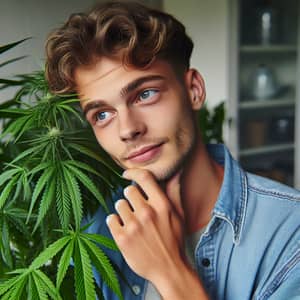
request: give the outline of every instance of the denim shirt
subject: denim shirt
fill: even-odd
[[[300,191],[291,188],[273,181],[245,172],[231,156],[226,147],[222,145],[208,145],[208,151],[215,161],[224,166],[224,180],[209,223],[199,240],[195,250],[195,258],[198,275],[211,299],[245,300],[250,299],[260,299],[285,300],[300,299]],[[108,250],[107,254],[113,263],[117,265],[125,276],[127,281],[120,279],[121,289],[125,300],[144,299],[146,289],[148,282],[132,271],[125,262],[120,253]],[[111,237],[105,221],[105,215],[99,209],[94,217],[95,221],[89,229],[90,232],[102,234]],[[102,281],[97,274],[96,280],[103,293],[106,300],[117,300],[118,298]]]

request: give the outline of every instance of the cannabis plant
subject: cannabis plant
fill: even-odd
[[[120,288],[116,273],[105,253],[104,247],[118,252],[115,242],[101,235],[86,233],[89,224],[82,227],[84,215],[94,212],[99,206],[108,212],[108,206],[105,200],[110,198],[110,192],[120,181],[119,176],[105,156],[98,148],[90,129],[82,118],[78,106],[78,100],[75,95],[57,96],[50,93],[42,71],[31,74],[17,76],[12,79],[0,79],[0,89],[10,86],[19,87],[14,99],[0,104],[0,116],[2,123],[0,150],[1,159],[0,168],[0,225],[1,229],[0,244],[0,299],[89,299],[102,298],[101,292],[95,284],[92,267],[93,266],[110,288],[122,299]],[[0,47],[0,53],[7,51],[20,42]],[[75,285],[74,289],[70,288],[70,284]]]

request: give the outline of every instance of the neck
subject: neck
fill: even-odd
[[[192,233],[202,228],[207,225],[210,219],[213,208],[217,200],[223,179],[224,172],[223,168],[212,159],[208,153],[205,145],[198,139],[199,141],[195,147],[194,152],[189,161],[184,169],[181,186],[181,194],[182,203],[185,215],[187,234]]]

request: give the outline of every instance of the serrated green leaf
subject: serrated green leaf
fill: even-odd
[[[20,276],[27,276],[27,274],[31,272],[30,271],[28,268],[19,268],[12,271],[6,273],[8,274],[12,274],[10,275],[15,274],[20,274]]]
[[[83,300],[85,299],[85,288],[83,280],[83,270],[81,260],[81,256],[78,244],[76,239],[76,243],[74,245],[74,265],[75,285],[75,291],[78,299]]]
[[[79,168],[83,170],[87,171],[99,177],[111,188],[113,188],[113,186],[107,179],[107,178],[87,164],[76,160],[69,160],[71,161],[67,161],[68,165],[72,165],[77,168]]]
[[[73,99],[68,99],[60,101],[59,105],[60,104],[64,104],[63,105],[67,104],[78,103],[78,104],[80,103],[80,99],[78,98],[71,98]]]
[[[75,272],[75,287],[78,299],[87,300],[91,299],[95,299],[96,296],[94,284],[93,277],[91,261],[87,251],[79,238],[77,241],[75,248],[75,261],[74,259],[75,265],[74,264]]]
[[[31,116],[25,115],[14,120],[3,132],[0,136],[1,137],[10,134],[14,136],[14,141],[16,142],[28,127],[28,123],[29,125],[33,123]]]
[[[13,291],[12,289],[10,290],[6,293],[6,294],[1,297],[1,300],[14,300],[11,295]]]
[[[11,179],[9,182],[2,191],[0,195],[0,210],[3,207],[11,192],[18,178],[18,176],[16,176],[12,178]]]
[[[28,216],[26,222],[28,222],[33,210],[35,203],[43,189],[44,189],[46,185],[52,176],[54,172],[54,168],[53,167],[51,168],[52,167],[45,169],[43,173],[38,180],[34,190],[33,193],[31,200],[30,207],[28,212]]]
[[[62,227],[64,231],[66,231],[69,225],[70,219],[70,209],[71,201],[70,196],[67,192],[65,188],[66,184],[64,177],[61,176],[61,172],[58,172],[57,174],[56,187],[57,185],[56,194],[56,205],[59,218]]]
[[[24,192],[23,197],[24,201],[29,200],[29,199],[31,195],[31,189],[30,184],[28,178],[28,173],[23,172],[22,176],[22,180],[23,192]]]
[[[8,279],[3,282],[0,283],[0,296],[2,296],[4,294],[17,283],[18,280],[19,282],[19,278],[20,277],[16,276],[15,277]],[[1,298],[2,300],[2,297]]]
[[[80,120],[83,124],[84,121],[77,111],[70,106],[69,105],[59,104],[59,108],[63,108],[62,109],[69,112],[70,113],[71,113],[76,116],[76,118]]]
[[[40,270],[36,270],[35,273],[39,278],[41,283],[43,284],[44,288],[49,296],[53,299],[58,300],[62,300],[62,299],[59,293],[51,280]]]
[[[4,217],[2,221],[2,230],[1,234],[2,246],[1,252],[3,261],[5,262],[10,269],[13,267],[12,256],[10,246],[10,238],[8,225],[6,216]]]
[[[70,261],[73,253],[74,247],[74,240],[71,240],[67,246],[66,246],[62,255],[59,262],[58,267],[56,282],[56,285],[58,289],[59,289],[68,269],[70,265]]]
[[[19,169],[13,168],[15,169],[10,169],[6,171],[3,172],[0,176],[0,186],[2,185],[14,175],[20,171]]]
[[[41,149],[42,151],[43,145],[38,145],[34,147],[31,147],[20,153],[11,163],[12,164],[13,164],[29,155],[33,153],[40,153]]]
[[[67,147],[65,145],[62,139],[57,140],[59,141],[59,144],[62,150],[64,151],[68,158],[72,160],[73,158],[71,153]]]
[[[78,183],[74,175],[65,167],[63,167],[63,175],[65,179],[66,184],[66,188],[68,192],[70,195],[75,222],[76,230],[79,230],[82,218],[82,201],[81,194]]]
[[[27,211],[23,209],[16,207],[14,207],[12,203],[9,203],[6,208],[5,211],[6,209],[6,213],[8,216],[17,217],[15,218],[25,219],[27,216]]]
[[[11,291],[10,298],[8,299],[15,300],[24,300],[21,298],[25,285],[26,285],[26,281],[28,280],[27,276],[20,276],[20,278],[14,285]]]
[[[21,220],[22,216],[21,216],[10,214],[10,211],[8,210],[6,210],[6,213],[8,220],[12,227],[19,231],[20,233],[24,235],[25,238],[29,240],[30,238],[30,233],[27,227],[23,221]],[[24,212],[23,214],[25,214]]]
[[[43,300],[48,300],[48,298],[47,293],[44,287],[44,285],[37,273],[34,271],[32,272],[32,276],[34,283],[34,285],[36,289],[38,296],[38,298],[36,299]]]
[[[82,232],[82,237],[90,240],[106,247],[107,248],[117,251],[119,251],[118,247],[115,242],[115,241],[110,238],[107,237],[99,234],[83,233]]]
[[[102,164],[118,176],[121,177],[121,175],[116,172],[109,164],[105,162],[103,158],[96,153],[90,149],[82,145],[74,143],[69,143],[68,145],[72,148],[85,155],[94,159]]]
[[[34,124],[35,121],[33,117],[29,117],[25,123],[24,123],[22,127],[20,127],[19,130],[15,130],[17,131],[13,134],[15,137],[14,143],[15,142],[17,142],[26,131],[35,127]]]
[[[3,229],[4,217],[0,217],[0,231],[1,233]],[[0,239],[0,251],[2,251],[3,246],[3,242],[1,237]]]
[[[86,244],[88,252],[93,259],[93,264],[99,272],[102,278],[107,285],[109,287],[110,287],[119,298],[119,299],[123,299],[123,297],[121,291],[120,286],[116,273],[113,268],[108,258],[103,251],[99,248],[93,243],[87,239],[85,239],[82,241]]]
[[[43,251],[37,256],[31,264],[29,268],[30,269],[38,269],[51,259],[60,251],[61,251],[71,238],[70,236],[65,236],[56,241],[50,245]]]
[[[82,227],[80,229],[80,233],[84,232],[96,221],[91,220],[93,221],[91,221],[88,223],[82,222],[84,223]]]
[[[37,221],[33,230],[33,232],[35,232],[37,228],[45,217],[48,211],[51,204],[52,204],[54,197],[55,199],[56,185],[56,181],[54,180],[50,180],[47,185],[44,191],[42,199],[41,198],[40,204]]]
[[[95,197],[104,208],[107,211],[105,212],[109,212],[109,211],[104,198],[97,188],[92,180],[81,171],[77,168],[71,165],[67,165],[69,164],[66,165],[79,180]]]
[[[19,175],[19,177],[17,181],[16,182],[14,190],[11,196],[12,196],[11,199],[12,199],[11,202],[12,202],[16,201],[17,197],[18,199],[21,193],[22,187],[22,181],[21,177],[23,176]]]
[[[32,274],[28,277],[28,281],[27,285],[28,287],[27,291],[28,295],[27,299],[34,300],[39,300],[39,298],[38,291],[36,286],[35,281],[32,275],[34,274]]]
[[[29,175],[33,175],[39,172],[44,169],[46,169],[52,166],[52,162],[45,162],[41,163],[35,167],[31,169],[28,173]]]

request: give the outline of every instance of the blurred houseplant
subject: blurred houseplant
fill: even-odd
[[[95,299],[96,295],[102,300],[101,292],[94,283],[92,267],[94,266],[108,285],[122,299],[116,272],[105,254],[104,248],[118,251],[115,243],[104,236],[86,233],[85,230],[89,225],[81,227],[83,215],[93,213],[100,205],[104,210],[108,210],[105,199],[109,199],[114,188],[123,183],[113,164],[97,145],[89,126],[81,117],[77,99],[74,94],[60,97],[49,92],[44,76],[44,71],[18,76],[13,79],[0,79],[0,90],[12,86],[19,87],[14,99],[0,104],[0,118],[4,120],[0,140],[0,224],[2,235],[0,239],[0,298],[13,300],[22,299]],[[222,126],[224,119],[224,104],[211,111],[204,107],[198,115],[205,142],[222,140]],[[0,47],[0,54],[6,52],[21,42]],[[75,294],[70,288],[70,284],[75,286]],[[74,268],[69,265],[72,259]],[[8,63],[4,62],[0,66]]]

